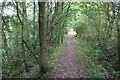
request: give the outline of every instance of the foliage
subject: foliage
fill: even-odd
[[[87,43],[82,40],[78,39],[76,39],[76,45],[78,46],[79,52],[77,55],[78,55],[79,60],[82,65],[84,65],[87,73],[87,77],[94,78],[103,78],[101,79],[108,77],[108,73],[106,69],[99,64],[96,64],[94,60],[92,60],[96,58],[96,56],[94,56],[93,52],[94,54],[94,50],[89,46],[85,44]]]
[[[38,11],[41,9],[42,11],[43,7],[38,7],[38,2],[32,2],[34,3],[28,2],[15,2],[14,0],[11,2],[3,2],[2,5],[2,33],[1,31],[2,39],[2,57],[3,77],[17,77],[22,74],[31,72],[31,68],[35,68],[39,64],[39,71],[41,70],[41,66],[45,64],[40,63],[40,61],[42,54],[40,51],[44,49],[45,49],[46,55],[48,52],[48,58],[51,57],[51,54],[54,53],[54,52],[61,43],[63,43],[65,31],[66,29],[66,25],[65,25],[69,11],[70,5],[72,3],[55,3],[53,2],[49,3],[45,3],[45,24],[44,28],[47,28],[43,32],[45,35],[46,42],[45,40],[41,41],[42,36],[39,32],[42,32],[42,29],[40,29],[42,25],[41,24],[42,23],[38,22],[39,18],[38,14],[40,14],[42,13]],[[46,47],[41,48],[41,43],[44,44],[46,44]],[[43,60],[45,57],[46,56],[43,56]],[[48,59],[51,61],[52,61],[52,59]],[[54,55],[52,55],[53,58],[55,54]]]
[[[15,2],[15,0],[11,1],[13,2],[3,2],[1,8],[2,6],[2,12],[1,10],[2,16],[1,15],[2,20],[1,33],[2,39],[2,43],[0,43],[2,48],[2,57],[3,77],[16,77],[20,75],[25,73],[29,73],[31,69],[38,69],[38,65],[40,70],[36,70],[41,72],[42,68],[47,62],[51,64],[54,62],[54,58],[56,62],[59,54],[56,53],[58,48],[63,42],[68,29],[72,27],[76,30],[77,34],[78,41],[83,41],[84,44],[80,47],[84,48],[83,52],[87,54],[85,55],[91,58],[87,60],[90,60],[91,64],[88,65],[89,70],[88,74],[93,73],[89,76],[95,77],[99,77],[97,76],[103,77],[102,71],[101,67],[99,70],[93,70],[93,67],[97,69],[96,64],[98,64],[106,69],[112,76],[119,77],[120,73],[119,75],[120,68],[118,64],[120,64],[120,15],[119,17],[120,9],[119,11],[120,3],[118,2],[108,2],[110,3],[104,2],[83,2],[79,3],[65,2],[47,2],[49,3],[44,2],[44,6],[42,2]],[[48,58],[48,62],[47,60],[46,58]],[[46,70],[46,68],[43,69]],[[89,62],[84,62],[87,63]]]
[[[118,41],[119,41],[119,35],[118,31],[119,29],[118,25],[116,25],[118,19],[117,17],[119,13],[117,13],[117,10],[119,5],[116,3],[101,3],[103,2],[97,3],[93,3],[95,2],[89,3],[90,2],[86,3],[82,3],[80,4],[82,17],[85,17],[81,20],[83,21],[79,21],[78,25],[82,25],[81,26],[77,26],[76,24],[76,28],[75,28],[79,36],[77,37],[83,40],[85,44],[82,46],[85,48],[84,51],[96,64],[100,64],[105,68],[106,68],[111,75],[116,77],[120,77],[118,76],[113,74],[119,72],[119,66],[118,68],[119,60],[119,45],[117,44],[120,44]],[[81,28],[84,27],[85,29],[85,30]],[[79,11],[78,13],[80,13]],[[81,36],[82,35],[84,36]]]

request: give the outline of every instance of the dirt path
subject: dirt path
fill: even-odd
[[[49,77],[52,78],[80,78],[85,76],[84,73],[85,72],[83,67],[82,66],[79,62],[77,56],[77,51],[75,47],[74,41],[74,37],[72,36],[68,36],[67,39],[68,40],[64,43],[66,44],[64,49],[64,53],[62,57],[61,55],[61,58],[59,62],[59,65],[56,65],[56,68],[53,69]]]

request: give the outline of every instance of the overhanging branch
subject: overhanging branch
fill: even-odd
[[[33,55],[39,65],[38,59],[35,54],[30,48],[26,42],[26,41],[22,39],[23,42],[28,49]]]

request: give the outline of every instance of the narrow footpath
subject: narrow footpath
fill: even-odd
[[[80,64],[77,56],[77,48],[75,46],[75,37],[73,35],[69,35],[68,34],[67,39],[65,43],[65,46],[63,56],[62,54],[60,61],[59,59],[59,63],[60,64],[56,65],[56,69],[55,67],[51,72],[49,76],[49,78],[84,78],[85,76],[85,71],[84,67]]]

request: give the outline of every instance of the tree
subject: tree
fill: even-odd
[[[116,20],[117,32],[117,39],[118,43],[117,41],[118,46],[117,44],[118,56],[118,60],[117,67],[119,72],[120,70],[120,4],[119,1],[116,5]]]
[[[46,11],[45,6],[46,3],[44,2],[38,2],[39,12],[38,20],[39,26],[39,44],[40,48],[39,59],[39,64],[41,72],[46,72],[47,66],[47,55],[46,46],[47,48],[46,43],[46,38],[45,40],[46,32],[45,19],[45,9]]]
[[[22,22],[23,20],[22,25],[22,36],[21,34],[22,38],[22,48],[23,52],[22,50],[24,59],[25,71],[28,72],[29,72],[29,70],[27,58],[26,48],[24,42],[23,42],[25,38],[24,37],[25,33],[24,35],[25,27],[27,27],[27,17],[26,6],[26,2],[22,2],[23,10],[23,15]]]
[[[24,35],[25,29],[25,28],[27,25],[27,19],[26,6],[26,2],[22,2],[23,10],[22,8],[23,13],[22,20],[20,17],[19,13],[18,2],[16,2],[17,14],[17,16],[22,26],[21,32],[22,30],[21,35],[22,40],[21,38],[22,44],[22,50],[23,58],[23,62],[25,66],[25,71],[28,72],[29,72],[29,70],[27,58],[26,48],[24,42],[23,42],[25,38],[24,37],[25,33]]]

